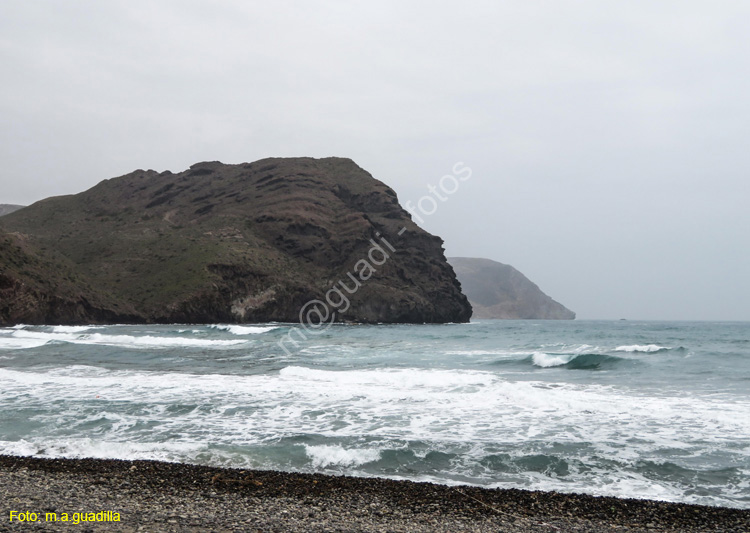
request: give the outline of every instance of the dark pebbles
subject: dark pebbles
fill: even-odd
[[[224,469],[174,463],[88,459],[44,459],[24,457],[0,456],[0,531],[127,531],[215,531],[324,532],[375,531],[411,532],[496,531],[519,532],[542,531],[611,532],[615,531],[750,532],[750,510],[544,492],[457,487],[383,479]],[[47,522],[44,513],[98,513],[108,511],[119,513],[121,521],[73,523]],[[38,521],[10,522],[10,511],[38,513]]]

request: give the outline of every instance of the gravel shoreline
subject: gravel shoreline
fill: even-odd
[[[228,469],[174,463],[88,459],[44,459],[29,457],[0,456],[0,531],[123,531],[190,532],[194,531],[343,532],[428,532],[481,531],[528,532],[699,531],[750,532],[750,510],[745,510],[548,492],[458,487],[382,479]],[[118,512],[120,522],[84,522],[73,524],[73,514],[103,511]],[[38,513],[37,522],[10,522],[10,511]],[[46,513],[56,513],[59,522],[46,522]],[[61,522],[62,513],[69,513],[69,523]]]

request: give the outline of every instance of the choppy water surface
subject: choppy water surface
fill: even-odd
[[[52,457],[100,457],[155,459],[214,465],[371,476],[500,487],[516,487],[687,502],[750,508],[750,323],[716,323],[478,321],[468,325],[336,326],[303,342],[289,355],[278,346],[290,325],[198,326],[191,325],[82,327],[30,326],[0,329],[0,453]]]

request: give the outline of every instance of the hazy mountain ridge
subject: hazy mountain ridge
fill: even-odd
[[[328,305],[328,311],[339,311],[336,319],[366,322],[467,322],[472,310],[443,254],[442,240],[423,231],[399,205],[395,192],[349,160],[340,158],[267,159],[248,164],[226,165],[216,162],[199,163],[178,174],[139,170],[118,178],[108,179],[81,194],[49,198],[2,218],[0,318],[1,323],[160,322],[215,322],[298,321],[300,308],[311,299],[325,300],[326,292],[341,280],[353,287],[349,273],[378,243],[390,257],[352,294],[340,290],[351,304]],[[382,238],[387,238],[396,251],[384,247]],[[49,304],[63,297],[66,304]]]
[[[487,259],[479,258],[452,257],[447,259],[452,266],[461,284],[464,293],[468,298],[473,308],[473,318],[520,319],[575,319],[575,313],[542,292],[540,288],[512,266]]]
[[[0,216],[3,216],[11,213],[20,209],[24,207],[25,206],[20,205],[10,204],[0,204]]]

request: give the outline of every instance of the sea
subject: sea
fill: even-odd
[[[41,457],[147,459],[226,467],[403,479],[438,483],[582,493],[750,509],[750,323],[700,322],[477,320],[467,324],[423,325],[336,325],[302,335],[294,324],[203,325],[21,326],[0,329],[0,454]],[[283,341],[295,332],[296,345]]]

